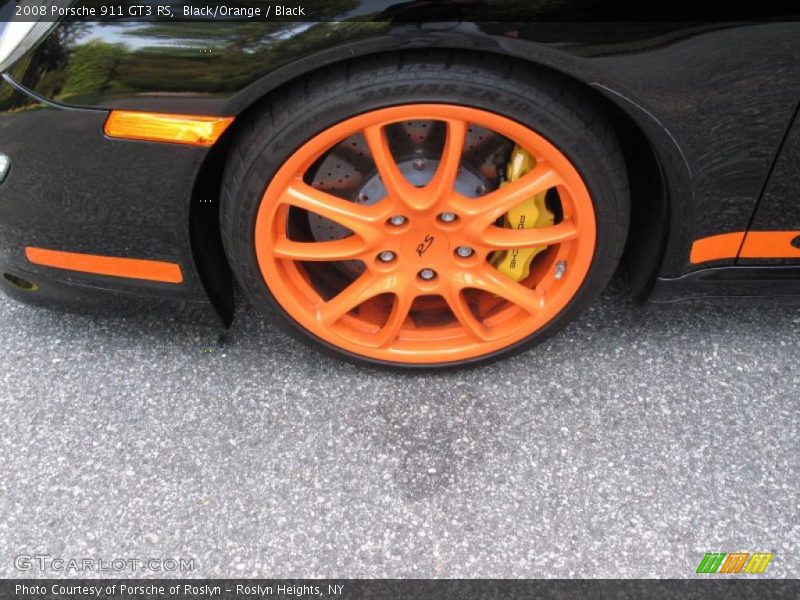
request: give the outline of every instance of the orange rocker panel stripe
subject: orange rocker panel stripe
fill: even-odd
[[[752,231],[721,234],[695,240],[692,246],[690,257],[690,263],[695,264],[716,260],[739,258],[767,259],[772,258],[800,258],[800,248],[792,245],[792,241],[800,235],[800,231]]]
[[[746,236],[741,250],[739,254],[739,258],[800,258],[800,248],[792,245],[792,241],[800,235],[800,231],[749,231]]]
[[[183,281],[181,269],[178,264],[160,261],[100,256],[51,250],[33,247],[26,247],[26,255],[29,261],[38,265],[88,273],[177,284]]]

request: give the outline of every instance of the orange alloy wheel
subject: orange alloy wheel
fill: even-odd
[[[557,316],[576,294],[588,272],[595,248],[596,226],[593,206],[585,183],[571,162],[552,144],[531,129],[512,120],[484,110],[447,104],[408,104],[371,111],[340,122],[307,141],[286,160],[267,187],[260,204],[255,225],[255,245],[259,268],[273,296],[291,318],[318,338],[349,353],[377,360],[411,364],[439,364],[469,360],[498,352],[532,335]],[[499,134],[529,152],[537,162],[535,168],[518,179],[472,198],[457,190],[465,141],[473,127]],[[333,147],[361,135],[380,180],[382,193],[372,204],[360,204],[309,184],[309,173]],[[386,127],[411,121],[445,124],[441,154],[427,183],[413,184],[395,160]],[[522,201],[546,191],[559,204],[555,225],[528,229],[504,228],[502,216]],[[490,263],[493,254],[517,248],[547,246],[536,256],[527,277],[517,283]],[[323,220],[345,233],[336,239],[302,240],[293,235],[291,224],[298,214]],[[349,280],[334,286],[324,284],[327,272],[350,272]],[[357,266],[349,271],[338,268],[341,264]]]

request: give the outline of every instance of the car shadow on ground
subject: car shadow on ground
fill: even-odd
[[[618,273],[596,303],[590,307],[563,331],[538,347],[511,358],[478,369],[494,369],[534,362],[544,354],[553,355],[568,352],[570,356],[592,355],[635,339],[662,339],[665,345],[728,336],[765,335],[788,328],[796,331],[800,316],[800,299],[718,299],[670,304],[633,303],[625,273]],[[231,348],[246,350],[251,358],[281,356],[296,367],[302,366],[308,374],[338,370],[381,373],[385,376],[414,377],[444,376],[451,377],[474,368],[440,371],[390,370],[358,366],[324,355],[294,340],[244,299],[238,298],[233,324],[227,329],[213,319],[193,323],[186,316],[165,314],[134,314],[120,317],[65,313],[21,305],[8,298],[1,298],[0,305],[13,315],[14,329],[35,345],[38,337],[47,339],[54,328],[91,340],[95,336],[112,337],[131,342],[138,339],[145,346],[151,339],[160,344],[183,348],[190,347],[199,354],[220,354]]]

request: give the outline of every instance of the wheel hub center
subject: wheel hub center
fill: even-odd
[[[433,263],[441,260],[448,254],[450,247],[450,242],[446,235],[442,232],[433,228],[427,229],[416,229],[408,233],[404,238],[401,249],[403,258],[410,260],[420,265]]]

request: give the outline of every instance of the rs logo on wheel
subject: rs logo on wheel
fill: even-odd
[[[434,236],[427,234],[424,239],[422,243],[417,246],[416,251],[421,258],[430,247],[434,240]]]

